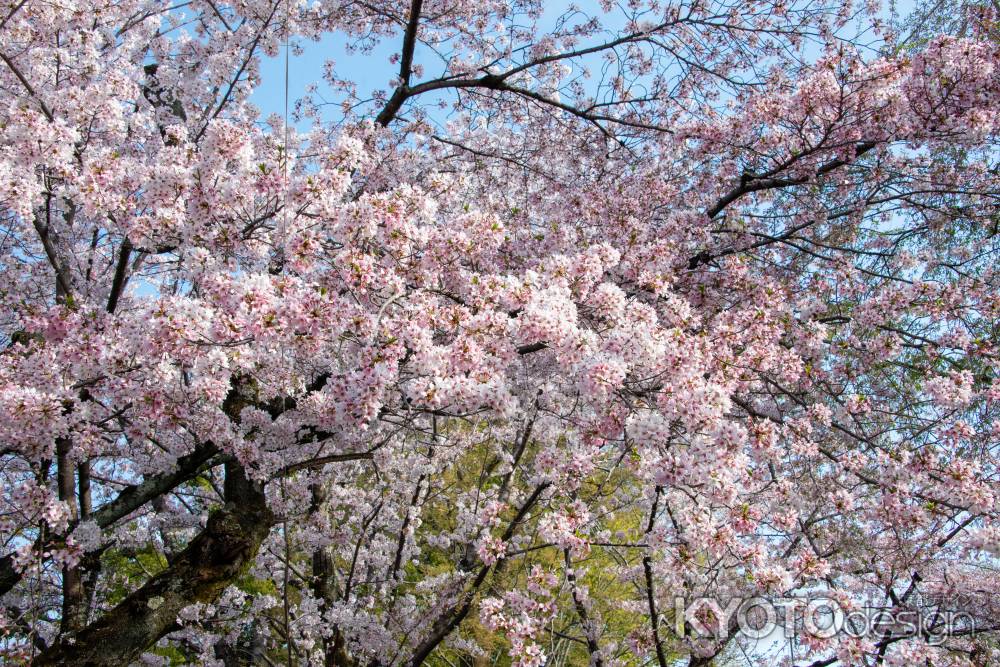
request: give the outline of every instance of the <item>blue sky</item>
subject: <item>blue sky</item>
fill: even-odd
[[[304,93],[310,84],[318,83],[322,85],[324,63],[332,58],[336,63],[338,75],[358,82],[364,93],[380,88],[385,89],[395,70],[388,60],[391,54],[399,49],[400,38],[383,41],[371,54],[355,53],[351,54],[346,52],[347,37],[341,33],[326,34],[320,42],[299,41],[298,45],[302,47],[302,54],[290,53],[288,63],[288,88],[291,107]],[[255,91],[251,99],[261,109],[263,119],[274,112],[283,116],[285,88],[285,53],[273,58],[265,58],[261,64],[261,84]]]
[[[377,89],[387,90],[399,67],[390,63],[390,56],[400,50],[402,38],[400,33],[382,40],[371,53],[347,53],[348,37],[342,33],[325,34],[320,42],[299,40],[295,43],[302,49],[297,56],[292,48],[288,58],[288,75],[289,107],[293,109],[295,101],[303,95],[310,84],[319,84],[321,93],[329,94],[329,90],[322,82],[325,61],[332,59],[336,64],[336,70],[339,77],[357,82],[361,94],[366,95]],[[276,57],[263,59],[261,65],[261,84],[254,92],[251,99],[261,110],[263,119],[272,114],[284,115],[286,62],[284,50]],[[570,3],[547,2],[545,14],[540,21],[540,28],[548,28]],[[576,4],[579,8],[596,15],[602,15],[597,0],[585,0]],[[913,9],[916,0],[897,0],[893,3],[897,12],[905,14]],[[415,59],[417,63],[428,56],[427,50],[418,44]],[[331,109],[325,117],[333,121],[339,117],[339,109]],[[427,62],[429,73],[435,72],[434,65],[441,65],[439,60],[435,63]],[[620,20],[620,14],[614,13],[607,18],[613,23]],[[889,16],[889,0],[883,0],[883,11]],[[302,131],[308,128],[308,123],[295,125]]]

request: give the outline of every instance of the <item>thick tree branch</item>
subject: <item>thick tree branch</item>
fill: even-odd
[[[122,242],[120,248],[112,285],[106,308],[108,313],[112,313],[116,310],[118,302],[127,282],[127,271],[132,245],[128,238],[124,238]]]
[[[45,116],[50,122],[54,122],[54,116],[51,110],[46,104],[38,95],[34,88],[10,58],[0,51],[0,58],[8,67],[22,85],[26,91],[38,104],[41,110]]]
[[[408,86],[412,73],[412,67],[417,35],[422,8],[423,0],[412,0],[408,21],[404,37],[401,57],[399,78],[402,86]]]
[[[562,110],[593,123],[608,137],[610,133],[598,121],[603,121],[665,132],[670,132],[669,128],[638,123],[601,114],[593,114],[594,106],[584,109],[554,100],[534,91],[510,85],[507,80],[530,69],[555,62],[583,57],[603,52],[625,44],[646,41],[650,36],[671,26],[678,21],[669,21],[638,32],[628,34],[601,44],[570,51],[542,56],[512,67],[499,74],[488,73],[475,78],[458,78],[442,77],[411,87],[412,60],[422,0],[414,0],[412,5],[404,39],[399,84],[374,121],[383,127],[387,127],[397,116],[403,105],[408,99],[429,91],[445,89],[465,89],[476,88],[509,92]]]

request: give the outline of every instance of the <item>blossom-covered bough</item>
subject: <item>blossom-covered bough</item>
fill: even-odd
[[[1000,539],[997,456],[1000,183],[995,143],[1000,125],[1000,39],[995,12],[972,2],[935,10],[955,16],[953,34],[930,34],[927,7],[905,40],[880,22],[882,7],[804,2],[602,2],[563,10],[538,1],[339,0],[9,2],[0,9],[0,515],[3,660],[38,665],[265,664],[361,666],[486,664],[705,665],[739,660],[762,665],[996,665]],[[397,42],[386,89],[371,96],[330,64],[325,83],[296,104],[300,130],[258,114],[249,97],[259,84],[261,59],[312,40],[366,50]],[[863,632],[797,633],[792,645],[756,642],[731,617],[685,616],[677,600],[777,600],[820,594],[850,613],[871,606],[921,619],[919,632],[882,620]]]

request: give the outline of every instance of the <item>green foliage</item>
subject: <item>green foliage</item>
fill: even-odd
[[[168,565],[166,557],[160,551],[148,545],[139,549],[125,547],[108,549],[101,557],[102,569],[108,576],[108,586],[107,603],[112,606],[117,604],[153,576],[164,570]]]

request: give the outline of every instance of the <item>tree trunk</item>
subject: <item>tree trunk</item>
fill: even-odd
[[[75,632],[83,627],[86,621],[86,597],[82,573],[79,563],[62,567],[62,589],[63,605],[61,623],[61,633]],[[72,442],[64,437],[56,440],[57,462],[57,476],[58,496],[69,508],[71,523],[79,519],[79,508],[77,502],[76,475],[75,467],[70,457]]]

